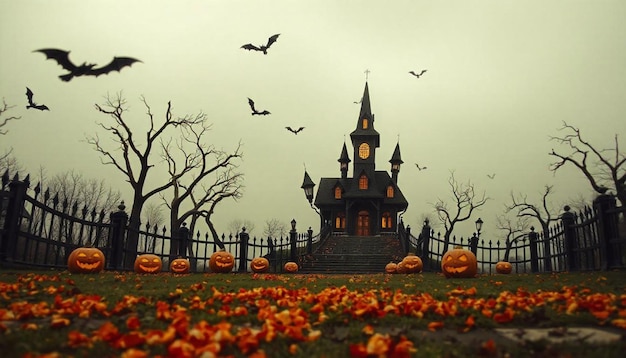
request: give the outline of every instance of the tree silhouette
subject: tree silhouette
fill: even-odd
[[[111,138],[118,146],[109,150],[97,135],[87,137],[87,141],[103,158],[103,164],[112,165],[125,175],[132,188],[133,198],[128,224],[129,228],[126,245],[129,250],[136,250],[139,236],[140,216],[147,200],[157,194],[161,194],[170,189],[174,189],[174,205],[170,202],[171,210],[176,212],[169,217],[175,226],[184,221],[180,219],[180,205],[207,176],[205,172],[215,167],[228,167],[231,159],[240,157],[239,152],[225,156],[226,160],[215,166],[207,164],[207,159],[211,154],[211,150],[203,151],[200,139],[210,126],[206,125],[207,115],[202,113],[175,118],[169,101],[162,121],[157,121],[151,108],[143,96],[141,100],[147,110],[148,128],[144,135],[135,136],[136,129],[130,125],[137,122],[126,119],[126,100],[119,94],[114,98],[107,96],[103,105],[94,105],[98,111],[109,116],[113,121],[112,125],[99,123],[100,127],[110,134]],[[158,158],[167,162],[166,176],[158,172],[148,178]],[[178,154],[171,150],[168,143],[176,142],[172,138],[184,137],[191,134],[192,138],[178,141]],[[125,267],[132,267],[135,257],[130,253],[125,258]],[[187,151],[185,144],[196,143],[196,148]],[[177,233],[178,225],[170,228],[172,234]],[[157,183],[159,174],[167,179]],[[190,177],[192,177],[186,187],[182,184]]]
[[[555,172],[567,164],[574,165],[587,178],[593,190],[602,195],[611,189],[615,191],[615,195],[621,204],[622,212],[626,214],[626,154],[620,151],[617,133],[614,138],[614,147],[601,149],[588,141],[581,135],[580,129],[563,121],[563,127],[559,130],[567,131],[565,135],[558,137],[551,137],[551,139],[573,151],[569,154],[560,154],[552,148],[550,155],[559,159],[551,165],[551,170]]]
[[[448,251],[449,240],[456,224],[468,220],[476,209],[484,205],[489,199],[484,192],[480,195],[476,193],[474,185],[469,179],[465,184],[457,182],[453,170],[448,180],[454,202],[452,206],[448,205],[448,202],[440,199],[433,205],[440,221],[443,225],[445,229],[444,239],[445,241],[443,253]]]
[[[2,105],[1,107],[0,105],[0,135],[6,135],[8,131],[8,130],[3,129],[8,123],[9,121],[13,120],[17,120],[21,119],[21,117],[11,116],[6,117],[6,112],[15,106],[9,106],[3,98]]]

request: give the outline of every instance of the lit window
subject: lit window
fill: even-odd
[[[367,118],[363,118],[362,121],[362,128],[364,129],[368,129],[368,120]]]
[[[334,195],[335,199],[341,199],[342,195],[342,191],[340,187],[338,185],[336,188],[335,186]]]
[[[358,149],[359,151],[359,153],[358,154],[361,159],[366,159],[369,157],[370,153],[370,149],[369,144],[364,142],[360,144]]]
[[[394,196],[394,187],[391,185],[390,184],[387,188],[387,192],[386,194],[387,198],[393,198]]]
[[[368,179],[366,175],[364,174],[360,176],[359,181],[359,189],[363,190],[367,190],[368,188]]]
[[[345,214],[343,213],[338,213],[335,219],[335,228],[338,229],[345,229]]]
[[[391,229],[392,227],[392,220],[391,216],[389,212],[385,212],[382,214],[381,227],[384,229]]]

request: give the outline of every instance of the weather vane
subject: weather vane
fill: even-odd
[[[366,81],[368,81],[369,73],[372,72],[368,69],[367,68],[364,72],[366,76]]]

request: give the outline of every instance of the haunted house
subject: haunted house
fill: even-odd
[[[366,82],[359,115],[355,129],[350,134],[353,150],[351,161],[345,141],[339,159],[341,176],[336,178],[321,178],[315,198],[314,205],[319,208],[322,224],[332,224],[334,232],[360,236],[373,236],[396,231],[399,215],[407,209],[408,203],[398,186],[398,176],[402,162],[398,142],[391,158],[391,176],[385,170],[376,170],[376,150],[380,145],[380,136],[374,127],[374,116],[371,111],[368,86]],[[352,177],[348,176],[349,162],[352,162]]]

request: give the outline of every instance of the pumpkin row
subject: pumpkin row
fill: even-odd
[[[67,262],[68,270],[72,273],[97,273],[103,271],[105,266],[105,256],[100,249],[91,247],[79,247],[72,251],[69,256]],[[134,263],[134,269],[135,273],[150,274],[162,272],[162,261],[160,257],[156,255],[147,253],[138,255]],[[235,260],[233,255],[226,251],[220,250],[212,254],[209,260],[209,267],[212,272],[219,273],[227,273],[232,271],[235,264]],[[176,258],[170,262],[170,272],[177,274],[184,274],[189,273],[191,268],[189,260],[184,258]],[[253,258],[250,266],[252,271],[256,273],[261,273],[269,271],[270,267],[269,260],[263,257]],[[290,273],[298,271],[299,268],[296,262],[287,262],[284,267],[285,271]]]

